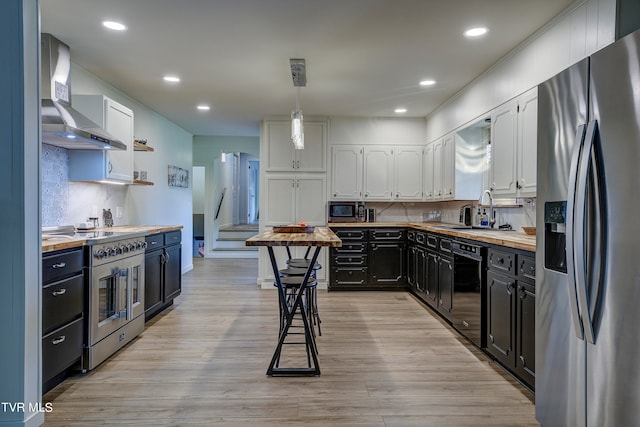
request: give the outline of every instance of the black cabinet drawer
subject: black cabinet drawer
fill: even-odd
[[[438,249],[438,238],[436,235],[428,234],[426,236],[426,246],[432,249]]]
[[[177,231],[173,231],[165,233],[164,236],[164,245],[168,245],[177,244],[181,242],[181,232],[182,231],[178,230]]]
[[[337,229],[333,230],[337,236],[342,240],[367,240],[367,230],[359,229]]]
[[[535,262],[535,257],[529,257],[521,255],[518,260],[519,267],[518,270],[518,275],[535,281],[535,271],[536,267]]]
[[[373,229],[371,232],[371,240],[381,241],[382,240],[405,240],[405,229]]]
[[[367,242],[350,242],[348,241],[343,243],[341,247],[334,248],[334,253],[337,254],[360,253],[365,254],[367,251]]]
[[[488,256],[488,262],[489,268],[507,273],[511,275],[515,275],[515,254],[508,252],[498,250],[494,249],[490,249]]]
[[[408,230],[407,233],[407,240],[410,242],[416,242],[416,236],[417,232],[413,230]]]
[[[452,245],[451,240],[447,239],[441,238],[439,242],[439,246],[438,248],[440,252],[441,253],[446,255],[448,254],[452,254]]]
[[[421,245],[425,245],[426,243],[426,239],[427,235],[424,233],[420,232],[416,232],[416,238],[415,236],[416,242],[417,244]]]
[[[360,268],[334,268],[332,272],[332,278],[331,283],[334,285],[365,285],[367,282],[367,267],[362,267]]]
[[[332,265],[337,266],[358,266],[363,267],[367,266],[367,256],[353,255],[336,255],[333,259]]]
[[[151,251],[161,247],[164,245],[164,235],[162,234],[156,234],[152,235],[149,235],[145,237],[145,242],[146,240],[147,246],[146,251]]]
[[[42,320],[43,334],[46,334],[58,328],[68,322],[74,319],[82,316],[83,308],[83,300],[84,278],[83,274],[71,278],[44,286],[42,290]]]
[[[83,319],[80,318],[66,326],[54,331],[42,338],[42,372],[43,382],[47,381],[70,366],[82,356],[83,344],[83,327]]]
[[[78,274],[83,268],[83,250],[74,250],[74,251],[48,256],[43,256],[42,261],[42,280],[44,284],[48,283]]]

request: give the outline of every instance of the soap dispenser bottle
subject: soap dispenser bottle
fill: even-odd
[[[481,214],[480,221],[480,226],[483,227],[488,227],[489,225],[488,217],[486,213],[486,209],[483,209],[482,216]]]

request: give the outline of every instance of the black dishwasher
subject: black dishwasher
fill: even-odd
[[[453,299],[452,322],[454,327],[465,336],[481,348],[486,347],[486,338],[482,326],[485,310],[484,306],[483,285],[486,272],[486,248],[475,243],[459,240],[454,240],[451,245],[454,257]]]

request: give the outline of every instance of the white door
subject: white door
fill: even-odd
[[[313,122],[305,121],[303,125],[304,137],[304,149],[300,150],[294,150],[295,156],[295,168],[297,171],[316,172],[324,172],[326,169],[325,151],[326,153],[326,123],[322,122]],[[289,137],[289,145],[293,145],[292,144]]]
[[[537,168],[537,87],[522,96],[519,104],[518,121],[518,195],[525,197],[536,197]]]
[[[422,162],[423,160],[422,147],[410,146],[397,146],[395,149],[394,159],[395,163],[394,168],[395,173],[394,186],[394,200],[418,200],[422,199]]]
[[[386,146],[366,146],[364,149],[364,194],[365,200],[390,200],[392,197],[393,183],[392,185],[394,160],[393,159],[393,148]]]
[[[432,143],[427,145],[424,150],[423,171],[423,177],[424,181],[423,185],[424,199],[427,200],[432,200],[434,197],[434,144]]]
[[[443,193],[442,188],[442,162],[443,156],[442,151],[443,147],[442,144],[442,140],[438,140],[432,144],[433,146],[433,185],[434,199],[438,200],[442,198]]]
[[[295,181],[295,223],[303,221],[310,225],[318,226],[326,224],[327,218],[326,197],[325,193],[326,189],[326,180],[324,176],[304,175],[306,176],[297,176]]]
[[[265,226],[286,225],[295,223],[295,177],[291,174],[280,174],[274,177],[272,173],[266,178],[265,193]]]
[[[127,150],[109,150],[106,152],[107,156],[107,178],[133,182],[133,150],[134,124],[133,111],[126,107],[110,99],[104,98],[105,116],[105,130],[127,145]]]
[[[362,181],[363,159],[363,146],[343,145],[345,146],[332,146],[331,183],[332,187],[331,198],[339,200],[362,200]]]
[[[517,101],[510,101],[496,109],[492,114],[492,122],[491,143],[492,147],[491,178],[490,182],[492,191],[494,195],[509,196],[515,196],[516,192],[516,159],[517,117]]]
[[[293,151],[294,151],[291,139],[291,127],[290,122],[286,121],[265,121],[266,147],[266,171],[293,171],[295,167],[295,163]]]
[[[455,185],[455,151],[454,134],[450,134],[443,138],[442,147],[442,162],[441,160],[442,168],[441,172],[442,180],[442,200],[450,200],[454,199]]]

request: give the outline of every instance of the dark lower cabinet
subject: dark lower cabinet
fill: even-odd
[[[453,258],[440,256],[438,262],[438,282],[439,286],[438,293],[438,309],[448,320],[452,320],[451,316],[453,307],[453,281],[454,277]]]
[[[510,251],[505,248],[493,248],[489,250],[488,260],[486,305],[486,314],[487,352],[510,371],[531,389],[535,389],[535,257],[533,253],[514,250]]]
[[[84,254],[82,248],[43,253],[42,262],[42,368],[43,394],[64,380],[71,369],[81,369],[82,363],[84,332],[84,297],[85,293]]]
[[[515,369],[515,358],[514,354],[515,342],[515,299],[516,295],[515,290],[515,280],[509,277],[494,272],[490,270],[487,273],[487,350],[506,367],[511,369]]]
[[[395,287],[402,287],[406,284],[405,267],[405,252],[406,243],[397,241],[395,242],[384,242],[380,243],[374,242],[370,243],[369,256],[369,284],[374,286]]]
[[[339,290],[404,289],[407,283],[407,255],[406,230],[399,228],[373,227],[369,228],[351,227],[332,227],[332,229],[343,242],[342,247],[330,249],[330,265],[329,290]]]
[[[148,320],[172,304],[174,299],[181,293],[181,230],[146,236],[147,247],[145,255],[145,319]]]
[[[426,251],[426,268],[424,280],[425,280],[425,300],[432,308],[437,309],[439,297],[438,295],[439,289],[439,270],[440,262],[438,253],[430,250]]]

